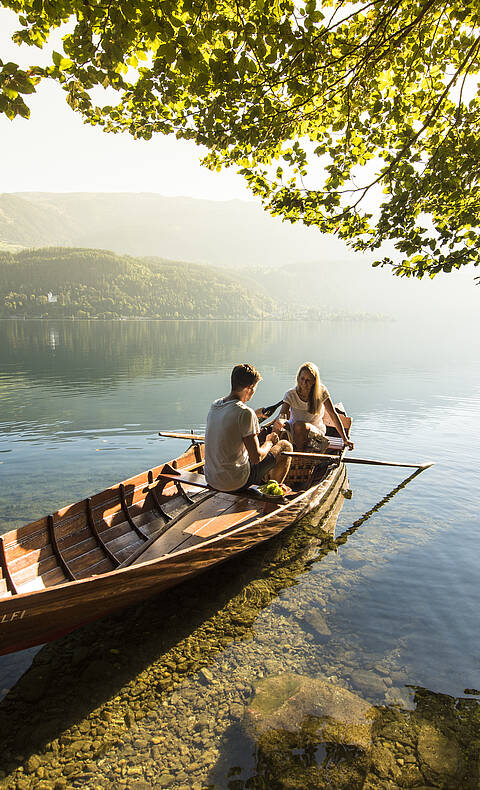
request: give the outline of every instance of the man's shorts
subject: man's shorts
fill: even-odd
[[[265,476],[275,465],[277,461],[276,457],[269,451],[264,458],[258,463],[250,466],[250,472],[248,480],[243,487],[247,487],[251,485],[261,485],[264,481]]]

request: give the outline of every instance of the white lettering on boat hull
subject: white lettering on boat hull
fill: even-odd
[[[7,623],[15,621],[13,620],[18,620],[23,619],[26,613],[26,610],[20,610],[5,614],[0,615],[0,624],[4,624]]]

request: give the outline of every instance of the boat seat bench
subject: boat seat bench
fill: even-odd
[[[168,464],[163,467],[168,470],[161,473],[157,476],[156,481],[175,482],[188,484],[213,491],[217,491],[206,482],[205,474],[180,470],[176,470]],[[244,489],[245,494],[254,499],[269,500],[259,491],[257,486],[251,486]],[[229,493],[240,493],[238,492],[226,492]]]
[[[163,481],[167,482],[170,481],[183,483],[207,489],[211,487],[206,483],[205,475],[200,473],[180,470],[176,470],[168,465],[163,468],[168,470],[159,474],[156,479],[158,481]]]
[[[175,482],[188,484],[209,490],[213,492],[218,491],[209,485],[206,481],[204,474],[186,471],[176,470],[168,465],[166,465],[168,471],[159,473],[155,481]],[[249,487],[244,489],[246,495],[252,498],[266,500],[263,494],[257,490],[257,487]]]

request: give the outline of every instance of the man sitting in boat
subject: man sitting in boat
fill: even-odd
[[[231,376],[231,390],[228,395],[213,402],[208,413],[205,435],[205,477],[210,486],[220,491],[231,492],[253,485],[259,485],[269,479],[282,483],[288,473],[290,458],[280,455],[285,451],[292,451],[292,446],[289,441],[279,439],[278,434],[274,432],[268,433],[264,442],[260,445],[258,435],[260,430],[258,418],[264,416],[260,408],[256,412],[246,404],[253,396],[262,377],[258,371],[249,364],[245,363],[234,366]]]

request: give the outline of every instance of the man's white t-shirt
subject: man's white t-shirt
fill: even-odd
[[[248,454],[242,439],[250,435],[258,434],[260,429],[256,414],[250,407],[238,400],[228,400],[218,399],[211,405],[207,418],[205,437],[205,476],[208,484],[221,491],[234,491],[244,486],[248,479],[250,472],[250,464]]]
[[[290,406],[290,411],[289,422],[292,427],[295,422],[302,422],[309,423],[317,427],[320,433],[325,434],[326,429],[323,420],[325,408],[323,402],[319,412],[315,413],[310,412],[308,402],[301,400],[295,387],[287,391],[282,399]],[[324,387],[322,394],[323,401],[325,401],[329,396],[327,391]]]

